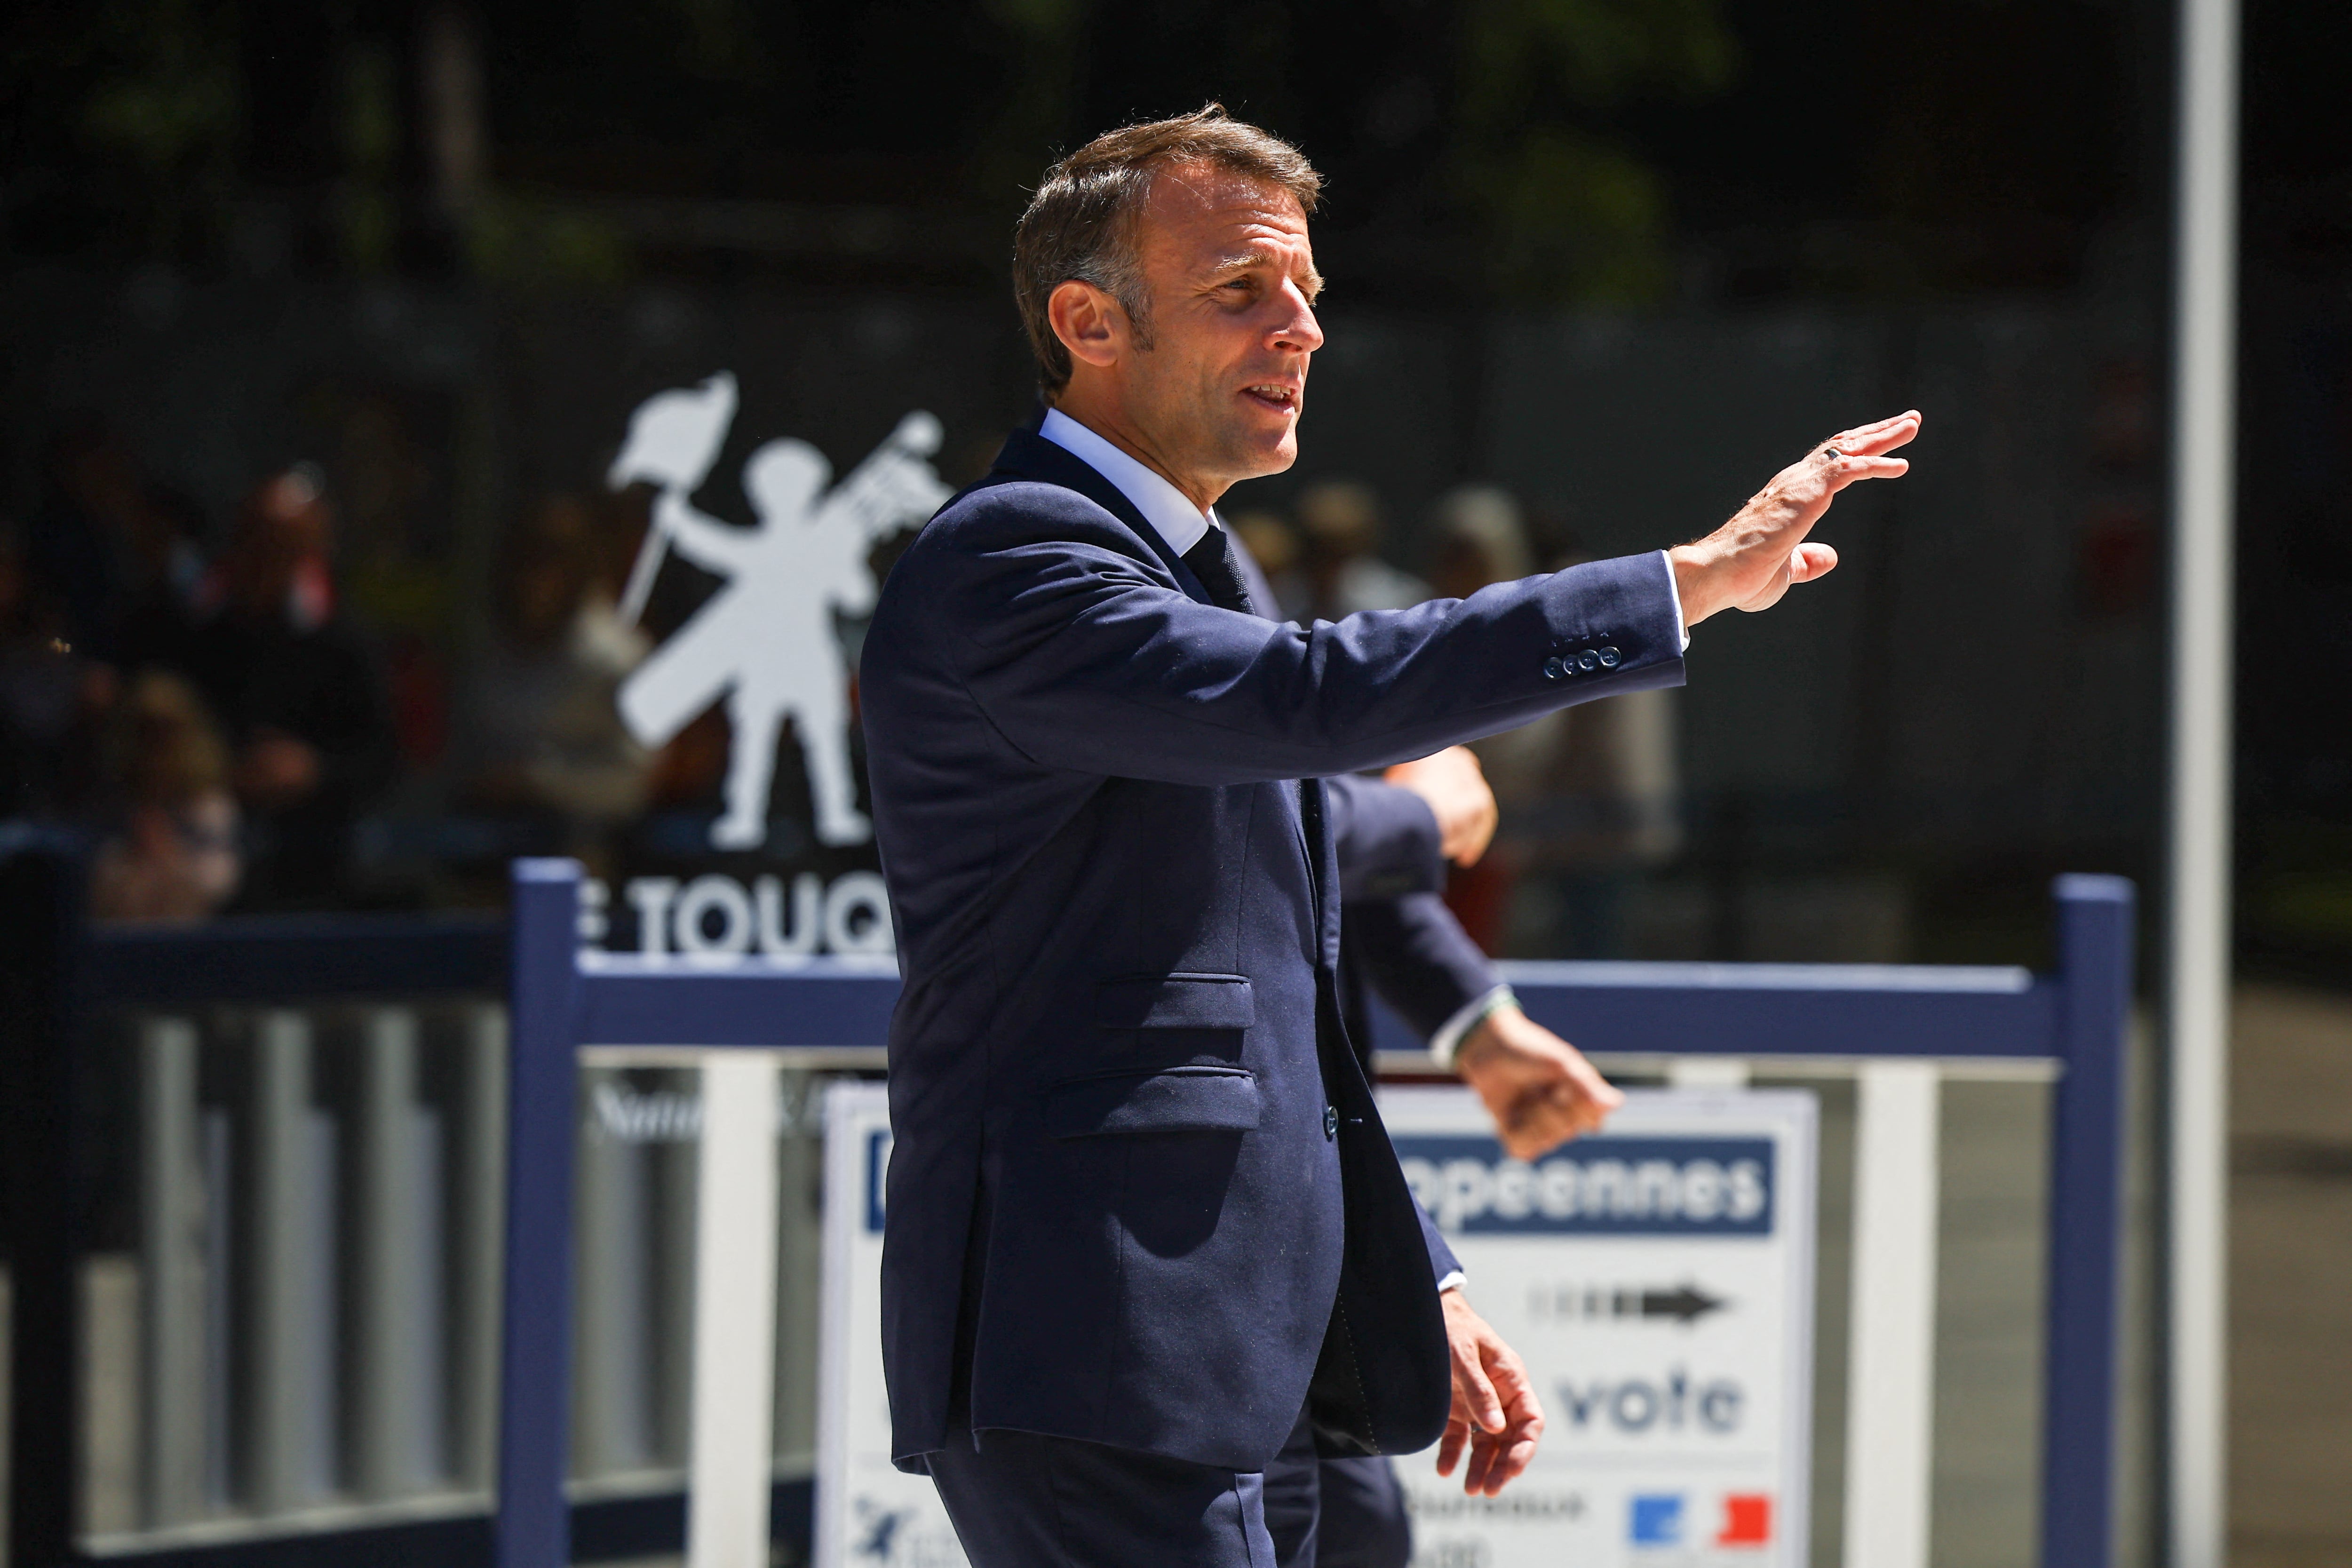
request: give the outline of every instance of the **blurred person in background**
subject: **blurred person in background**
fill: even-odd
[[[1311,484],[1301,492],[1295,510],[1307,543],[1304,571],[1307,585],[1305,605],[1298,610],[1285,609],[1296,619],[1337,621],[1361,611],[1402,609],[1429,598],[1429,586],[1380,557],[1383,524],[1377,494],[1369,485],[1355,479],[1328,479]]]
[[[94,415],[70,418],[44,453],[44,497],[27,540],[26,567],[62,609],[64,637],[84,655],[131,668],[152,658],[181,623],[204,569],[202,549],[208,524],[199,503],[181,490],[149,482],[133,457]]]
[[[117,689],[112,668],[78,651],[68,639],[68,616],[56,595],[28,568],[26,542],[0,523],[0,816],[57,819],[74,814],[88,795],[93,769],[91,739]]]
[[[207,917],[229,898],[239,881],[238,807],[230,791],[228,750],[201,698],[184,679],[151,668],[133,677],[110,720],[103,753],[106,789],[112,801],[112,827],[100,843],[92,869],[90,912],[99,919],[146,921],[191,921]]]
[[[1473,744],[1500,805],[1500,828],[1494,852],[1475,863],[1456,861],[1445,899],[1484,950],[1526,956],[1591,958],[1626,956],[1622,912],[1626,889],[1643,869],[1671,858],[1681,847],[1673,692],[1663,689],[1627,693],[1545,715],[1528,724]],[[1492,486],[1465,486],[1442,497],[1435,510],[1432,585],[1442,597],[1462,597],[1538,569],[1521,510],[1510,493]],[[1540,564],[1554,573],[1591,558],[1573,542]]]
[[[494,635],[469,685],[463,726],[465,790],[477,805],[494,810],[543,814],[557,819],[568,847],[593,851],[604,832],[635,816],[646,803],[654,754],[632,740],[619,718],[614,697],[620,679],[643,660],[651,644],[644,633],[620,622],[609,577],[604,507],[575,496],[548,498],[508,536],[494,592]]]
[[[121,625],[129,545],[140,503],[141,479],[131,458],[93,414],[70,415],[43,451],[41,503],[27,533],[25,561],[29,574],[53,602],[60,618],[59,635],[86,656],[111,659]]]
[[[394,763],[391,719],[381,677],[362,638],[338,613],[330,560],[334,518],[314,471],[299,466],[263,480],[241,508],[227,545],[200,587],[190,626],[160,651],[161,662],[188,677],[222,721],[231,752],[231,784],[250,817],[249,857],[241,904],[253,908],[316,908],[348,899],[353,829],[362,808],[389,783]]]

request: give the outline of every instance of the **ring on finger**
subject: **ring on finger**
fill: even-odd
[[[1822,449],[1822,456],[1832,460],[1843,460],[1846,455],[1833,447],[1827,447]]]

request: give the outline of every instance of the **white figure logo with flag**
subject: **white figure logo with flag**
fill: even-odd
[[[865,842],[871,826],[857,809],[848,743],[847,671],[833,616],[870,613],[877,589],[867,560],[874,544],[899,528],[926,519],[950,494],[928,460],[940,444],[940,423],[928,413],[913,412],[842,483],[827,490],[831,465],[813,446],[794,439],[772,440],[759,447],[745,462],[740,485],[759,521],[748,530],[709,517],[691,503],[722,447],[738,406],[736,379],[723,371],[695,388],[663,392],[642,403],[631,417],[627,440],[607,476],[612,488],[645,481],[657,488],[651,522],[620,606],[623,622],[635,624],[667,549],[730,581],[635,670],[619,689],[618,711],[633,737],[650,749],[666,743],[723,692],[732,731],[724,812],[709,830],[713,847],[747,850],[765,843],[776,742],[782,721],[791,718],[808,767],[816,839],[832,847]]]

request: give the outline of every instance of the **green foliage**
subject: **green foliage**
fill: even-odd
[[[346,174],[338,195],[336,215],[345,253],[361,271],[380,271],[390,266],[397,239],[401,211],[393,186],[402,136],[397,69],[389,49],[378,44],[360,44],[345,50],[341,72],[338,130]]]
[[[463,217],[464,254],[471,272],[484,280],[520,286],[557,284],[613,286],[627,279],[633,261],[626,238],[592,214],[552,201],[507,192],[484,192],[470,203]]]
[[[1722,18],[1720,0],[1470,0],[1464,9],[1462,116],[1466,127],[1507,125],[1555,94],[1579,108],[1605,110],[1637,91],[1661,89],[1690,92],[1721,87],[1731,78],[1737,60],[1737,47]]]
[[[768,81],[775,68],[761,37],[760,22],[745,0],[669,0],[679,19],[678,67],[688,76],[706,80],[757,84]]]
[[[92,18],[93,53],[104,64],[82,110],[82,128],[94,142],[129,157],[155,178],[170,179],[231,156],[243,129],[243,82],[231,36],[187,0],[146,0],[102,7]]]
[[[1085,59],[1083,47],[1095,0],[981,0],[980,12],[999,34],[1000,51],[1006,68],[1006,83],[970,155],[971,189],[992,194],[999,205],[1012,205],[1039,179],[1048,149],[1057,152],[1081,87]]]
[[[1663,293],[1668,279],[1666,198],[1656,172],[1592,126],[1598,117],[1639,95],[1696,96],[1724,86],[1737,69],[1738,48],[1723,18],[1721,0],[1470,0],[1463,11],[1458,93],[1451,165],[1460,191],[1489,227],[1496,285],[1508,296],[1539,302],[1576,299],[1633,304]]]
[[[1666,201],[1658,175],[1641,161],[1600,137],[1567,127],[1536,127],[1482,158],[1468,162],[1468,194],[1483,209],[1492,229],[1494,281],[1507,297],[1537,301],[1568,299],[1614,305],[1638,305],[1657,298],[1666,279]]]

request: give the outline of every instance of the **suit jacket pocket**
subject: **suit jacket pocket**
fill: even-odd
[[[1045,1089],[1042,1114],[1046,1131],[1059,1139],[1153,1132],[1249,1131],[1259,1125],[1262,1100],[1254,1074],[1244,1068],[1216,1066],[1186,1066],[1149,1072],[1106,1074],[1063,1081]]]
[[[1101,982],[1096,987],[1095,1021],[1099,1026],[1117,1029],[1164,1028],[1244,1029],[1255,1022],[1251,982],[1240,974],[1198,973],[1132,976]]]

